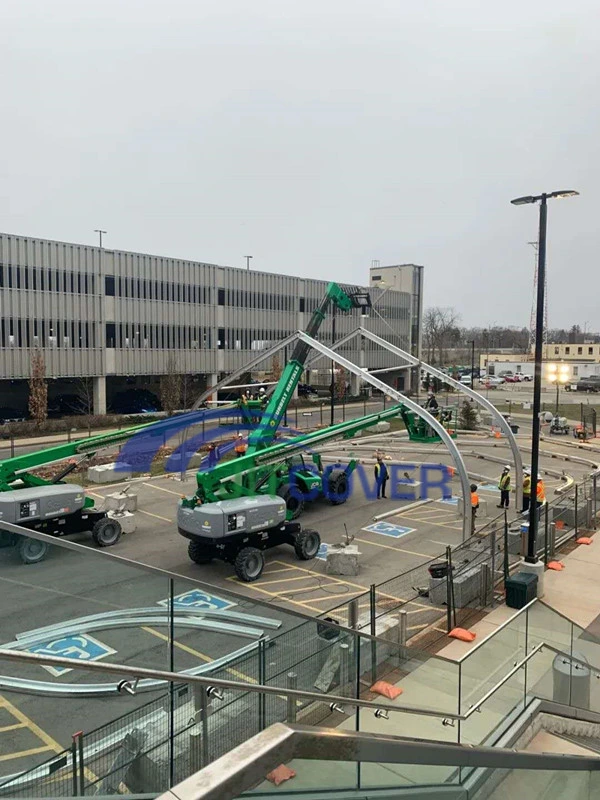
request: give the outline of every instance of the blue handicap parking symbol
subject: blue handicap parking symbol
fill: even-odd
[[[321,543],[319,550],[316,556],[317,559],[322,560],[326,560],[328,545],[325,543]]]
[[[173,607],[180,610],[185,609],[224,610],[237,605],[233,602],[195,589],[173,597]],[[170,601],[169,598],[159,601],[158,605],[165,607],[169,607]]]
[[[458,503],[458,497],[454,496],[453,496],[449,498],[439,498],[436,502],[452,505],[457,505]]]
[[[415,530],[412,528],[401,526],[386,522],[378,522],[364,528],[364,530],[396,538],[399,538]]]
[[[494,492],[498,492],[500,491],[497,485],[487,483],[483,483],[478,485],[479,490]]]
[[[44,655],[68,658],[78,661],[96,661],[108,655],[116,653],[114,649],[87,634],[77,634],[30,646],[25,650],[29,652]],[[59,676],[71,671],[69,668],[43,665],[52,675]]]

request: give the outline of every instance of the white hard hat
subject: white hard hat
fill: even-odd
[[[523,474],[525,475],[529,475],[531,474],[531,470],[526,468],[526,469],[523,470]]]
[[[543,479],[541,474],[538,473],[537,478],[538,482],[539,481]]]
[[[238,438],[243,438],[243,434],[239,433],[241,434],[238,434]]]
[[[510,465],[505,465],[504,468],[504,470],[510,471]]]

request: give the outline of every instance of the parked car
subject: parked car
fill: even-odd
[[[507,378],[507,377],[511,377],[513,376],[513,372],[509,370],[503,370],[498,373],[498,377]]]
[[[13,422],[21,422],[25,420],[27,415],[26,413],[11,407],[0,407],[0,424],[5,424]]]
[[[307,384],[299,383],[298,386],[298,393],[299,397],[308,397],[312,395],[315,396],[318,394],[316,390],[313,386]]]
[[[566,385],[565,388],[568,391],[575,391],[596,392],[600,391],[600,375],[593,375],[586,378],[582,378],[578,380]]]
[[[471,379],[471,375],[469,374],[463,374],[460,379],[460,383],[462,384],[470,387],[472,384]]]
[[[86,401],[80,395],[74,394],[62,394],[48,402],[48,414],[52,417],[56,417],[85,414],[88,410]]]
[[[505,383],[505,379],[500,376],[490,376],[485,379],[484,385],[492,387],[496,387]]]

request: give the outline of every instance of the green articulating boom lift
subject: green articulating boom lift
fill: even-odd
[[[403,405],[400,413],[411,441],[423,443],[436,443],[441,442],[441,437],[432,429],[427,420],[419,416],[404,406]],[[442,409],[438,419],[448,431],[449,435],[453,438],[457,436],[455,430],[450,427],[452,421],[453,409]]]
[[[122,531],[118,521],[107,516],[106,512],[97,510],[92,499],[86,496],[83,487],[62,482],[83,460],[90,458],[103,448],[125,441],[155,423],[141,425],[64,444],[7,459],[0,461],[0,519],[51,535],[60,536],[89,530],[98,546],[111,546],[120,539]],[[2,531],[0,521],[0,547],[16,545],[23,563],[36,563],[44,559],[48,550],[47,542]],[[70,463],[49,480],[34,474],[32,470],[68,459]]]
[[[280,442],[260,450],[256,450],[197,473],[198,490],[194,496],[180,500],[177,519],[179,533],[189,540],[188,554],[195,563],[208,564],[213,558],[232,563],[240,580],[253,581],[259,577],[264,566],[263,550],[282,544],[292,544],[299,559],[315,558],[320,546],[320,537],[316,531],[302,528],[295,520],[303,510],[306,495],[312,499],[325,496],[334,506],[346,502],[349,488],[349,477],[358,463],[352,459],[347,466],[333,465],[324,470],[320,455],[315,453],[310,457],[304,454],[316,447],[337,438],[347,439],[376,424],[401,414],[403,406],[397,405],[383,411]]]
[[[260,418],[258,425],[248,437],[248,452],[252,452],[269,446],[275,436],[304,371],[306,360],[311,349],[307,343],[297,342],[277,384],[273,392],[268,400],[256,400],[238,401],[237,405],[252,422]],[[371,303],[369,293],[358,288],[345,292],[337,283],[330,282],[321,303],[314,311],[305,332],[312,337],[316,336],[331,306],[343,312],[349,311],[353,308],[370,307]]]

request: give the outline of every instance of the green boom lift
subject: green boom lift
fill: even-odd
[[[125,441],[154,423],[148,423],[119,431],[92,437],[25,454],[0,461],[0,520],[20,525],[27,528],[58,537],[89,530],[98,546],[111,546],[120,539],[122,531],[118,521],[107,516],[106,512],[97,510],[92,499],[86,496],[83,487],[63,482],[64,478],[76,468],[81,461],[91,457],[101,449]],[[36,563],[44,559],[48,550],[48,544],[39,540],[3,531],[0,524],[0,546],[17,546],[23,563]],[[68,464],[49,480],[32,473],[35,469],[67,460]]]

